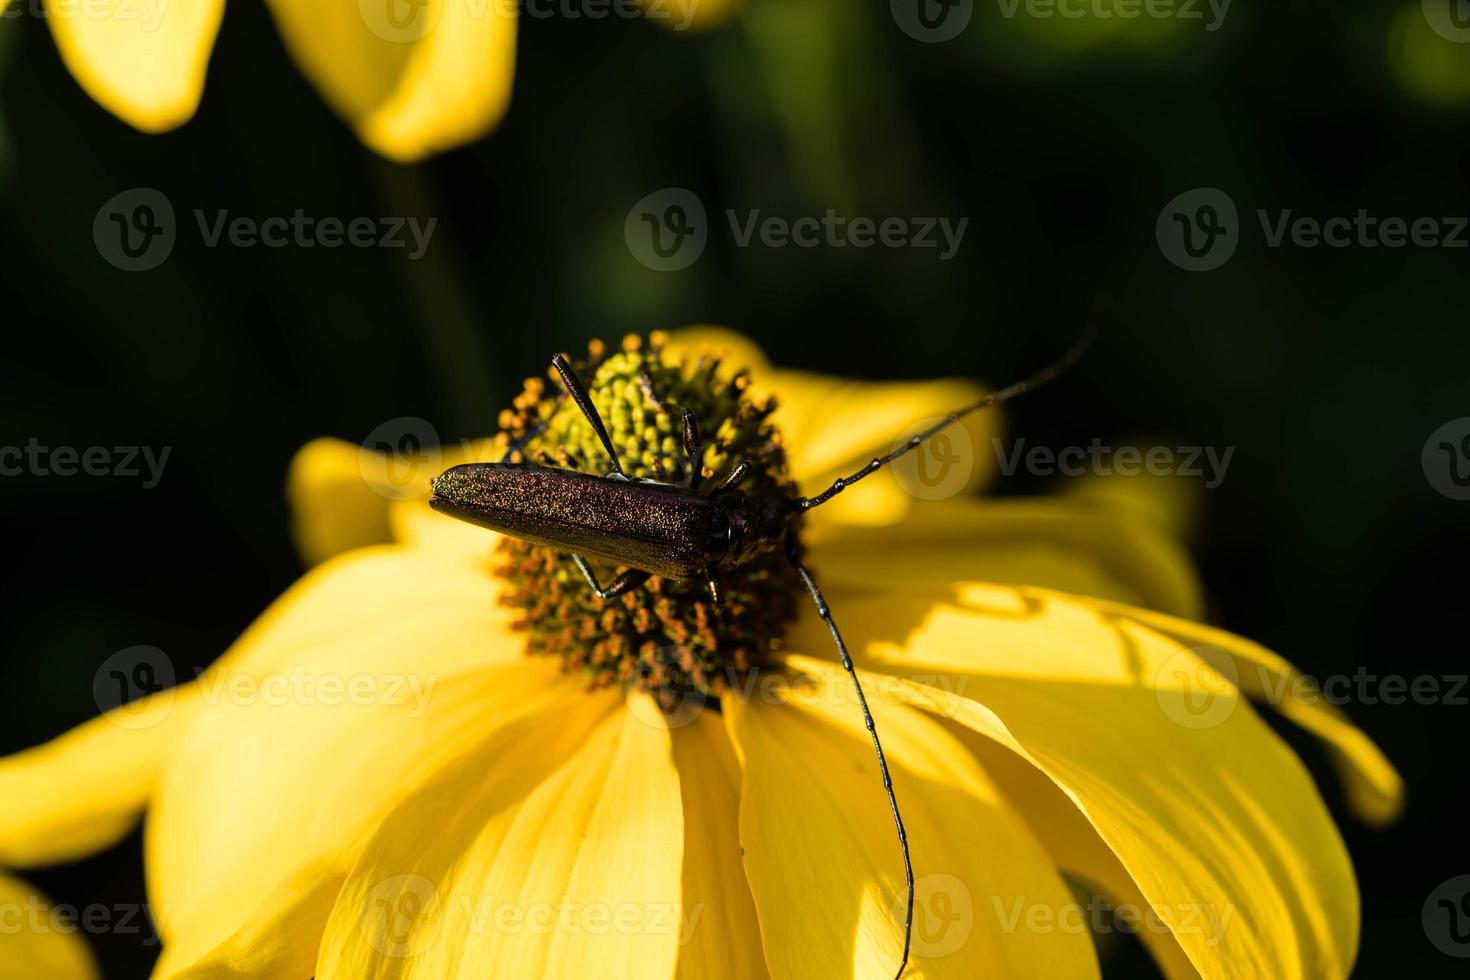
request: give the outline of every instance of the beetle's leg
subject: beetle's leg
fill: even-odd
[[[568,393],[579,408],[601,442],[610,459],[616,477],[627,479],[616,450],[608,434],[606,427],[581,380],[565,357],[559,353],[553,357],[552,364],[562,379]]]
[[[787,538],[787,556],[815,601],[819,614],[826,624],[840,654],[842,665],[851,678],[866,725],[874,746],[884,787],[887,794],[901,849],[907,885],[907,905],[903,951],[896,977],[901,977],[907,964],[910,950],[915,902],[915,882],[906,830],[896,800],[886,759],[873,718],[849,653],[822,593],[809,572],[801,562],[797,537],[793,534]]]
[[[751,469],[749,458],[741,458],[734,468],[726,475],[709,495],[713,497],[735,490],[746,477]]]
[[[714,611],[718,615],[723,605],[722,587],[717,574],[713,568],[706,571],[706,582]]]
[[[651,376],[644,370],[639,372],[638,381],[641,389],[646,397],[661,411],[667,412],[676,411],[680,414],[682,421],[683,446],[689,468],[689,473],[686,479],[686,488],[691,489],[696,487],[702,471],[702,446],[696,418],[691,411],[675,404],[663,401],[656,393]]]
[[[572,554],[573,560],[598,598],[607,599],[621,595],[641,585],[651,577],[651,573],[636,569],[630,569],[617,576],[608,587],[603,588],[598,581],[595,572],[582,555]]]

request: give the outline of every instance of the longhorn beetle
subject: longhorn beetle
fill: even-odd
[[[750,496],[739,491],[753,467],[742,457],[707,495],[697,491],[702,447],[697,421],[690,411],[660,402],[646,374],[639,381],[650,400],[679,415],[689,475],[682,485],[629,477],[585,386],[563,353],[551,359],[569,397],[585,417],[607,454],[611,469],[605,477],[521,462],[473,463],[455,466],[432,480],[431,506],[441,513],[539,545],[568,552],[595,595],[607,600],[636,588],[655,575],[678,581],[705,580],[715,608],[720,608],[719,569],[738,566],[754,557],[781,548],[811,596],[830,633],[854,687],[873,745],[901,848],[907,888],[904,945],[897,976],[901,978],[910,954],[915,897],[915,884],[907,836],[879,735],[851,658],[821,590],[802,561],[792,521],[798,515],[819,506],[973,412],[995,406],[1049,382],[1075,363],[1090,342],[1087,336],[1063,356],[1040,372],[945,415],[940,421],[812,497]],[[611,561],[627,569],[603,587],[585,556]],[[537,433],[537,428],[513,445],[506,458]]]

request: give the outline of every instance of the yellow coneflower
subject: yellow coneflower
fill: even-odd
[[[289,481],[303,553],[320,562],[200,678],[0,763],[0,865],[21,866],[77,857],[115,841],[146,807],[149,892],[165,945],[157,977],[891,977],[903,949],[903,868],[864,725],[824,627],[774,565],[731,574],[718,619],[701,585],[657,580],[619,599],[597,600],[567,557],[433,515],[422,500],[377,495],[385,461],[325,440],[302,450]],[[1358,947],[1359,901],[1348,855],[1307,770],[1245,700],[1295,676],[1289,664],[1253,643],[1197,623],[1198,591],[1177,549],[1154,524],[1089,502],[914,501],[893,482],[871,479],[809,517],[803,542],[860,667],[908,826],[919,899],[908,976],[1097,976],[1097,955],[1075,884],[1128,911],[1168,977],[1345,978]],[[668,475],[680,464],[676,423],[639,395],[640,372],[701,417],[709,472],[735,456],[762,453],[767,478],[818,488],[872,451],[871,438],[974,399],[969,384],[860,385],[770,370],[757,350],[725,338],[767,386],[650,343],[600,357],[588,385],[631,469]],[[1401,798],[1399,777],[1363,735],[1314,698],[1282,707],[1334,750],[1356,812],[1373,821],[1391,819]],[[534,378],[501,425],[530,433],[524,452],[554,464],[598,469],[590,427]],[[257,696],[282,676],[314,681],[283,700]],[[441,462],[502,452],[485,443]]]
[[[473,140],[492,130],[508,108],[512,86],[519,0],[266,0],[290,54],[330,106],[376,151],[398,161],[411,161]],[[168,131],[192,119],[202,98],[211,53],[223,18],[225,0],[16,0],[40,4],[66,66],[88,94],[114,115],[144,132]],[[703,28],[722,21],[736,6],[735,0],[646,0],[643,17],[676,30]],[[539,16],[557,16],[561,6],[543,2],[532,9]],[[0,0],[1,13],[11,0]]]

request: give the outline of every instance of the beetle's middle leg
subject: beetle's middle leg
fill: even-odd
[[[651,573],[637,569],[630,569],[620,574],[605,588],[600,585],[595,572],[583,556],[573,553],[572,559],[598,598],[607,599],[621,595],[641,585],[651,577]]]

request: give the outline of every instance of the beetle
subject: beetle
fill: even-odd
[[[720,606],[719,572],[781,548],[796,571],[830,633],[855,690],[874,749],[901,848],[907,891],[903,953],[896,976],[901,977],[910,955],[916,888],[907,835],[879,734],[845,642],[818,585],[802,562],[793,521],[908,453],[969,414],[997,405],[1049,382],[1077,362],[1090,340],[1088,336],[1048,367],[1027,378],[951,412],[886,455],[873,457],[869,463],[812,497],[743,494],[740,489],[753,467],[742,457],[707,494],[697,491],[702,446],[697,421],[689,411],[660,402],[646,373],[638,381],[651,400],[680,417],[688,474],[682,485],[628,477],[602,419],[579,376],[563,353],[551,360],[568,396],[586,419],[607,454],[611,468],[605,476],[523,462],[470,463],[453,467],[431,480],[430,506],[438,512],[532,543],[569,553],[595,595],[608,600],[638,587],[655,575],[678,581],[704,580],[716,609]],[[587,556],[615,563],[626,568],[605,586],[599,582]],[[533,430],[512,446],[505,459],[537,433]]]

